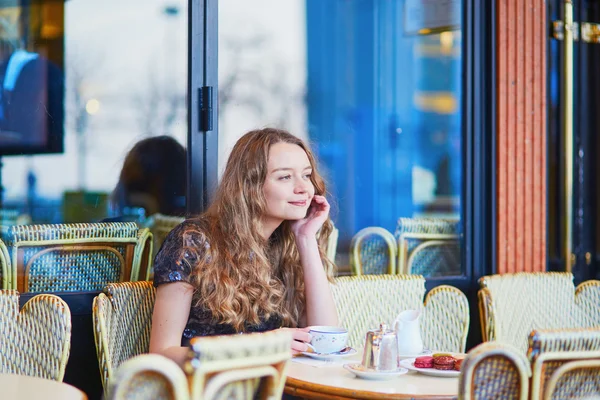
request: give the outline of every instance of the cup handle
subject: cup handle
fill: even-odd
[[[310,350],[313,350],[310,352],[314,353],[317,353],[314,347],[309,343],[306,343],[305,341],[305,343]]]

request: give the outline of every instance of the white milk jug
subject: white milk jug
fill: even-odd
[[[405,310],[399,314],[395,321],[394,326],[397,335],[398,351],[399,355],[420,355],[423,351],[423,343],[420,332],[419,319],[421,312],[417,310]]]

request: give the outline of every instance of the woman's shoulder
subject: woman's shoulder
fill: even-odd
[[[181,241],[181,245],[186,246],[196,246],[200,244],[204,245],[204,244],[209,242],[208,234],[209,230],[207,221],[199,218],[191,218],[185,220],[173,228],[167,237],[167,240],[174,241]]]

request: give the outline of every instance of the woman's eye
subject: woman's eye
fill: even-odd
[[[287,180],[291,178],[291,175],[284,175],[286,176],[282,176],[278,179],[281,180]]]
[[[313,174],[308,173],[310,174],[306,174],[304,175],[305,179],[310,179],[312,175]]]

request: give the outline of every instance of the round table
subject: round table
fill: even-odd
[[[2,393],[2,398],[14,400],[45,399],[43,400],[87,400],[85,393],[70,385],[60,382],[39,378],[13,374],[0,374],[0,389]]]
[[[367,380],[358,378],[353,374],[343,368],[341,364],[336,364],[319,367],[291,361],[288,370],[284,393],[308,399],[369,399],[373,400],[380,399],[456,399],[458,395],[458,378],[444,378],[428,376],[412,371],[391,380]],[[360,363],[360,358],[353,357],[344,362],[353,363]]]

